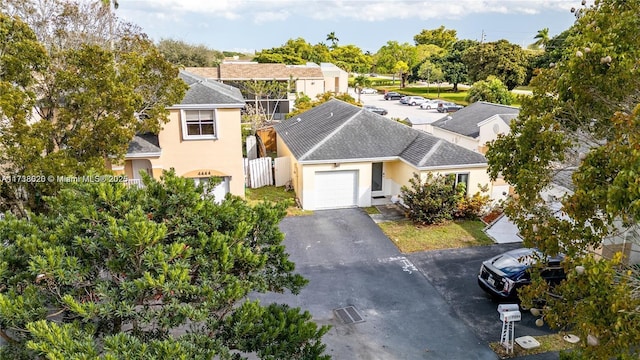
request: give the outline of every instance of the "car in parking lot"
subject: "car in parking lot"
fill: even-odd
[[[388,111],[386,109],[372,105],[365,105],[364,104],[363,109],[376,113],[380,115],[387,115],[388,113]]]
[[[360,91],[361,94],[377,94],[377,90],[372,88],[362,88]]]
[[[388,92],[384,95],[384,99],[387,100],[397,100],[401,99],[404,95],[401,94],[396,92]]]
[[[530,270],[543,256],[539,250],[531,248],[518,248],[495,256],[483,262],[478,273],[477,278],[478,285],[496,300],[517,300],[517,289],[531,283]],[[541,275],[547,282],[553,286],[564,280],[566,276],[561,263],[564,258],[563,253],[553,257],[547,256],[544,260],[544,267],[541,271]]]
[[[426,101],[427,101],[427,99],[421,96],[409,96],[402,102],[408,105],[413,106],[419,105]]]
[[[423,109],[431,110],[432,109],[436,109],[439,103],[443,103],[444,101],[445,100],[429,99],[431,100],[427,100],[421,104],[420,103],[420,108]]]
[[[464,108],[464,106],[449,102],[442,102],[444,103],[439,103],[437,106],[437,111],[442,113],[449,112],[454,112]]]

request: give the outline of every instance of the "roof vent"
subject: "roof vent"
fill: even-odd
[[[329,116],[329,118],[333,117],[333,112],[331,112]]]
[[[298,117],[296,120],[298,122],[302,121],[300,120],[302,119]]]

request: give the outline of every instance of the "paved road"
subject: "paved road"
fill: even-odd
[[[297,271],[310,280],[310,284],[297,296],[286,294],[263,294],[256,296],[264,303],[275,302],[284,303],[310,311],[315,321],[320,324],[329,324],[334,326],[324,338],[328,353],[335,359],[397,360],[418,359],[488,359],[498,359],[494,352],[471,331],[452,309],[434,287],[407,258],[403,256],[374,223],[370,217],[360,209],[316,211],[312,216],[286,217],[279,226],[286,235],[285,244],[292,260],[297,264]],[[360,313],[365,321],[361,323],[346,325],[336,318],[332,309],[353,305]]]

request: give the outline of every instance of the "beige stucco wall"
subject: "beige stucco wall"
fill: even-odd
[[[315,99],[317,95],[325,92],[325,86],[324,79],[304,79],[296,81],[296,93],[303,93],[310,97],[311,99]]]
[[[401,187],[409,185],[409,181],[418,170],[412,166],[402,161],[385,163],[385,173],[387,180],[391,183],[389,195],[399,195]],[[486,167],[480,168],[457,168],[441,169],[432,172],[435,174],[469,173],[469,185],[468,194],[474,194],[481,190],[479,185],[489,185],[489,194],[491,194],[492,186]],[[424,180],[430,171],[420,171],[421,177]]]
[[[510,127],[501,119],[496,115],[482,124],[479,129],[480,133],[479,132],[478,142],[479,146],[482,153],[486,153],[486,144],[496,139],[497,139],[498,134],[508,134],[510,131]]]
[[[325,73],[324,85],[325,91],[330,91],[338,93],[346,93],[348,90],[348,73],[343,71],[339,72],[340,71],[333,71]]]
[[[147,159],[150,163],[150,170],[155,178],[159,178],[164,170],[175,169],[176,175],[191,177],[230,176],[229,191],[234,195],[244,197],[244,172],[243,165],[240,109],[215,109],[217,139],[195,140],[182,140],[181,112],[177,108],[170,111],[169,122],[164,125],[158,136],[161,150],[161,156]],[[133,179],[132,159],[127,159],[124,164],[114,167],[114,172],[124,174]],[[198,175],[200,173],[207,175]]]
[[[303,183],[299,164],[285,143],[281,139],[278,135],[276,139],[277,147],[277,157],[288,157],[290,161],[290,177],[295,193],[298,198],[302,203],[302,195],[301,191]]]
[[[230,192],[234,195],[244,197],[244,176],[242,154],[241,121],[240,109],[215,109],[217,139],[197,140],[183,140],[181,127],[180,110],[171,110],[170,120],[159,134],[159,142],[162,149],[162,155],[156,161],[152,160],[152,164],[156,163],[164,169],[174,168],[177,175],[183,176],[191,172],[202,170],[212,170],[231,177],[230,186]]]
[[[458,145],[473,151],[479,152],[478,140],[452,132],[433,126],[432,125],[430,130],[431,134],[437,137]]]

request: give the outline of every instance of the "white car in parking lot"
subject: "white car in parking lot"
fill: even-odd
[[[445,101],[441,100],[438,100],[434,99],[432,100],[427,100],[424,102],[420,104],[420,108],[423,109],[429,109],[427,110],[433,109],[437,109],[439,103],[443,103]]]
[[[413,106],[419,105],[427,101],[427,99],[421,96],[408,96],[404,103],[408,105]]]
[[[377,90],[372,88],[362,88],[360,91],[361,94],[377,94]]]

